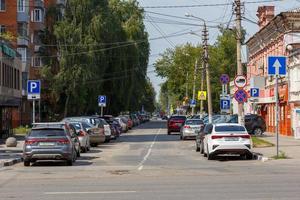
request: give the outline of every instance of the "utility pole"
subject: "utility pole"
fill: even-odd
[[[243,75],[243,70],[241,56],[241,45],[242,35],[241,16],[241,4],[240,0],[236,0],[234,1],[236,8],[235,6],[236,18],[236,33],[237,51],[237,75]],[[244,125],[244,105],[243,103],[239,103],[238,106],[238,123]]]
[[[198,61],[196,58],[194,70],[193,86],[193,90],[192,99],[195,100],[195,92],[196,88],[195,90],[196,85],[195,87],[196,82],[196,78],[198,65]],[[195,107],[197,105],[193,106],[192,107],[192,115],[194,115]]]
[[[204,54],[203,61],[205,64],[206,77],[207,85],[207,92],[208,110],[208,115],[209,123],[212,123],[212,103],[211,92],[210,75],[209,62],[208,64],[209,59],[208,52],[208,33],[205,21],[204,20],[203,38],[203,42]]]
[[[204,77],[205,79],[204,68],[205,70],[204,62],[202,62],[201,73],[201,77],[200,90],[203,91],[204,87]],[[203,118],[203,100],[200,100],[200,117]]]

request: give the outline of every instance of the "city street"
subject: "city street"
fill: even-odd
[[[177,200],[190,199],[299,199],[300,177],[297,161],[293,160],[283,160],[263,162],[255,160],[244,160],[238,157],[228,157],[210,161],[195,151],[195,140],[180,141],[178,134],[167,135],[166,121],[151,121],[124,134],[116,141],[100,145],[89,152],[82,154],[73,166],[66,166],[61,163],[39,163],[29,167],[24,167],[22,163],[13,166],[0,169],[0,186],[1,200],[12,199],[32,200],[57,199],[126,199],[131,200],[136,199],[140,200],[167,199]]]

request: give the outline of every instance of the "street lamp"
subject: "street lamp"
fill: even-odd
[[[208,33],[207,29],[206,22],[205,20],[199,17],[193,16],[192,14],[186,13],[185,15],[186,17],[190,17],[201,20],[203,23],[204,28],[203,29],[203,44],[204,52],[203,61],[206,72],[207,89],[207,93],[208,111],[208,115],[209,123],[212,123],[212,106],[211,91],[210,76],[210,72],[208,60],[209,60],[208,51]]]

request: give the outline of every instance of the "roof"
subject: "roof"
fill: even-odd
[[[215,124],[215,126],[243,126],[237,123],[217,123],[219,124]]]

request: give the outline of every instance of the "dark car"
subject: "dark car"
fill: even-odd
[[[196,138],[195,142],[196,140],[196,149],[197,153],[199,150],[202,155],[204,153],[203,148],[204,150],[203,142],[205,135],[206,135],[212,132],[213,126],[213,124],[209,124],[209,123],[201,127],[203,128],[199,129],[201,130],[197,132]]]
[[[266,130],[266,123],[264,119],[260,116],[256,114],[248,114],[250,115],[245,115],[245,126],[249,134],[260,135],[262,135]],[[227,123],[238,123],[238,115],[234,114],[236,115],[231,115],[229,121],[228,119]]]
[[[185,122],[186,118],[186,116],[176,115],[174,115],[170,117],[167,123],[168,131],[168,135],[172,134],[170,133],[173,132],[180,132],[181,129]]]
[[[68,165],[72,165],[76,159],[79,152],[77,149],[80,149],[79,142],[78,138],[74,129],[67,124],[57,123],[45,123],[41,124],[35,124],[30,132],[26,137],[24,144],[23,151],[24,166],[29,166],[31,162],[34,162],[40,160],[62,160],[66,161]]]
[[[117,138],[120,136],[120,132],[118,123],[115,122],[113,116],[111,115],[105,115],[103,116],[102,117],[100,116],[99,115],[99,119],[103,119],[109,124],[111,132],[111,134],[115,140]]]

